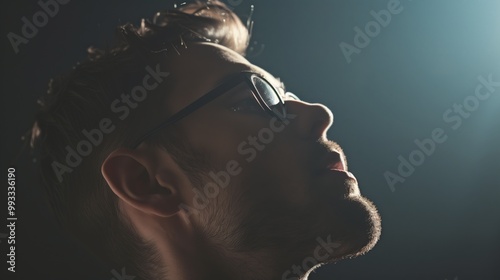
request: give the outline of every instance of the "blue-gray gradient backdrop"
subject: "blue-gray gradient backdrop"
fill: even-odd
[[[323,103],[332,109],[336,120],[328,135],[342,145],[350,160],[350,168],[357,176],[363,193],[375,202],[383,217],[383,235],[375,249],[364,256],[318,269],[309,279],[432,279],[487,280],[500,279],[500,1],[494,0],[404,0],[336,1],[234,0],[226,2],[242,16],[248,15],[251,4],[255,5],[253,47],[249,60],[285,80],[288,89],[307,101]],[[60,11],[26,43],[19,44],[17,55],[7,36],[8,32],[21,33],[22,17],[31,18],[40,8],[36,0],[3,2],[2,11],[2,171],[5,175],[10,161],[20,147],[20,136],[30,127],[38,96],[44,92],[49,78],[69,68],[85,57],[86,48],[91,45],[100,46],[113,34],[113,26],[128,22],[139,23],[141,17],[149,17],[157,10],[172,7],[173,1],[154,0],[70,1],[60,7]],[[17,198],[18,215],[16,268],[19,276],[34,273],[41,279],[113,279],[112,268],[100,267],[77,246],[60,233],[41,198],[41,191],[33,175],[34,169],[28,156],[23,156],[16,164],[18,180]],[[3,260],[7,242],[3,238],[0,244]],[[3,275],[6,270],[5,262],[1,263]],[[0,195],[6,197],[6,184]]]

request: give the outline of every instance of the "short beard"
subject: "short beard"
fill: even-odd
[[[301,207],[293,205],[283,205],[283,201],[262,200],[246,192],[234,197],[220,193],[207,207],[200,212],[200,217],[204,222],[201,228],[216,246],[229,253],[242,255],[265,251],[282,265],[301,263],[303,259],[313,255],[318,243],[318,238],[325,240],[329,238],[340,244],[337,250],[329,255],[322,263],[331,263],[349,257],[359,256],[371,250],[379,239],[381,231],[381,222],[380,217],[373,203],[363,197],[350,197],[345,199],[332,201],[328,204],[320,204],[314,203]],[[231,193],[228,189],[220,191]]]
[[[264,250],[268,252],[270,257],[277,261],[277,265],[285,267],[295,263],[299,263],[307,257],[312,256],[318,245],[318,238],[327,239],[330,235],[333,240],[341,245],[337,250],[328,256],[322,263],[331,263],[344,258],[362,255],[372,249],[379,239],[381,232],[381,220],[374,204],[364,197],[358,196],[335,200],[320,204],[312,204],[301,207],[290,205],[283,205],[282,201],[265,201],[248,193],[241,193],[235,197],[231,197],[232,192],[229,185],[226,189],[221,189],[218,196],[210,200],[207,207],[196,212],[199,224],[195,225],[209,244],[221,253],[238,254],[250,254]],[[211,170],[210,158],[206,152],[194,150],[178,133],[173,145],[164,146],[166,150],[173,154],[180,166],[188,175],[192,183],[198,190],[202,190],[205,183],[213,181],[208,175]],[[325,199],[319,195],[317,199]]]

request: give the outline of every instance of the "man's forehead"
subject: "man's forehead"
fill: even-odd
[[[230,75],[243,71],[250,71],[258,73],[262,75],[276,87],[280,86],[280,82],[268,72],[250,63],[249,61],[239,54],[226,47],[211,43],[190,43],[186,48],[178,49],[179,53],[171,51],[165,56],[164,60],[160,63],[162,71],[169,72],[167,87],[162,89],[167,89],[168,95],[157,95],[167,97],[161,103],[167,112],[175,112],[191,103],[217,86]]]
[[[173,76],[181,79],[188,78],[192,81],[194,79],[199,81],[204,79],[213,81],[220,80],[233,73],[245,70],[249,70],[261,74],[273,83],[276,78],[266,71],[259,67],[250,63],[246,58],[234,51],[226,47],[217,44],[205,42],[189,44],[187,48],[180,51],[180,55],[175,55],[167,60],[172,71],[170,71]]]

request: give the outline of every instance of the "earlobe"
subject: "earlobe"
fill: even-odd
[[[111,190],[123,201],[128,205],[138,210],[147,214],[165,217],[171,216],[177,213],[181,204],[178,187],[174,185],[177,180],[169,180],[157,170],[164,170],[170,168],[167,166],[157,166],[165,161],[156,161],[143,151],[123,149],[119,149],[112,152],[104,161],[101,167],[102,174]],[[168,172],[168,173],[175,177],[174,173]]]

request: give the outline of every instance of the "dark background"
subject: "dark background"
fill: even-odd
[[[500,280],[500,87],[477,107],[456,131],[443,118],[443,113],[473,94],[480,76],[487,77],[491,74],[494,81],[500,81],[500,1],[434,0],[420,1],[401,0],[402,11],[392,16],[391,21],[348,64],[339,47],[340,42],[353,43],[355,26],[362,28],[373,19],[369,11],[385,9],[389,0],[365,1],[287,1],[243,0],[229,2],[241,16],[248,14],[251,4],[255,4],[254,51],[249,60],[280,77],[287,83],[287,88],[307,101],[323,103],[332,109],[336,120],[328,136],[342,144],[350,160],[350,168],[357,176],[363,193],[375,202],[383,216],[383,235],[377,246],[365,256],[318,269],[310,278],[314,280],[326,279],[459,279]],[[6,37],[10,31],[21,35],[22,17],[32,18],[33,14],[41,9],[34,0],[4,2],[2,9],[2,130],[2,172],[7,178],[7,168],[21,146],[20,136],[30,127],[36,106],[36,100],[46,89],[49,78],[70,68],[85,57],[86,48],[91,45],[102,46],[117,24],[129,22],[139,23],[140,18],[150,16],[159,9],[172,7],[172,1],[151,0],[147,1],[70,1],[26,44],[21,44],[17,55]],[[15,162],[17,181],[16,276],[25,279],[113,279],[112,268],[100,267],[75,244],[59,233],[43,199],[30,157],[25,155]],[[434,128],[442,128],[448,136],[403,183],[396,184],[394,193],[383,176],[386,171],[397,173],[400,155],[407,159],[416,146],[414,141],[430,137]],[[7,253],[5,237],[0,244],[2,261]],[[6,205],[7,186],[4,180],[1,205]],[[5,221],[6,206],[2,206],[2,220]],[[1,276],[6,272],[6,264],[3,260]],[[8,232],[2,225],[0,233]],[[14,279],[10,272],[7,279]]]

